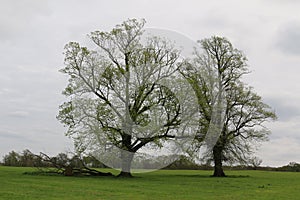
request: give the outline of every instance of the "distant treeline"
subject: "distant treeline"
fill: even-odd
[[[49,160],[45,161],[41,155],[33,154],[30,150],[26,149],[20,153],[18,153],[14,151],[9,152],[7,155],[5,155],[1,164],[5,166],[27,167],[52,167],[53,163],[70,165],[75,167],[80,166],[81,166],[83,161],[87,166],[94,168],[106,168],[106,166],[92,156],[85,156],[81,158],[75,155],[71,156],[65,153],[59,153],[57,156],[49,157]]]
[[[28,167],[52,167],[51,163],[47,162],[40,156],[32,153],[30,150],[26,149],[20,153],[13,151],[4,156],[2,161],[0,164],[5,166]],[[61,163],[71,165],[75,167],[80,166],[82,161],[86,166],[94,168],[107,168],[107,166],[101,162],[91,155],[81,157],[81,158],[75,155],[71,156],[65,153],[60,153],[56,156],[50,158],[56,162],[54,163]],[[181,155],[179,159],[174,162],[163,169],[177,170],[179,169],[186,170],[213,170],[213,166],[206,164],[198,164],[192,159],[186,156]],[[276,171],[300,172],[300,164],[295,162],[290,162],[289,164],[281,167],[268,167],[248,165],[224,166],[224,170],[253,170]],[[144,164],[142,158],[140,161],[140,166],[152,166],[147,163],[147,165]],[[163,162],[163,159],[160,159],[160,162]]]
[[[281,167],[258,166],[248,165],[243,165],[227,166],[223,166],[224,171],[225,170],[253,170],[272,171],[277,171],[296,172],[300,172],[300,164],[295,162],[290,162],[289,164]],[[201,170],[213,170],[213,166],[209,165],[199,165],[195,163],[184,156],[170,165],[164,168],[165,169],[182,169]]]

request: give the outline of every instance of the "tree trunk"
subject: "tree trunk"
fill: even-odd
[[[121,161],[122,159],[121,167],[121,171],[119,175],[117,176],[120,177],[132,177],[131,170],[131,165],[133,158],[134,154],[133,152],[129,152],[127,151],[121,150]]]
[[[71,166],[67,166],[64,171],[64,175],[67,176],[73,176],[74,175],[73,168]]]
[[[223,146],[216,144],[213,149],[214,166],[214,172],[213,177],[224,177],[226,176],[223,170],[222,165],[222,147]]]
[[[120,174],[117,175],[117,177],[133,178],[131,177],[133,177],[131,173],[129,172],[127,172],[121,171]]]

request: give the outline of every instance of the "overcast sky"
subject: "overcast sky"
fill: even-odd
[[[96,30],[108,31],[116,25],[129,18],[146,18],[146,27],[172,30],[178,32],[195,41],[201,39],[215,35],[227,37],[236,47],[244,52],[248,57],[251,74],[244,78],[265,101],[274,108],[279,118],[276,122],[266,124],[272,132],[269,142],[263,144],[257,155],[263,159],[263,165],[276,166],[287,164],[291,161],[300,162],[300,87],[299,83],[300,67],[300,1],[294,0],[254,0],[250,1],[230,0],[187,0],[183,1],[165,0],[87,0],[83,1],[67,0],[0,0],[0,103],[0,157],[12,150],[20,151],[27,148],[36,153],[41,151],[51,154],[73,150],[72,141],[64,135],[65,129],[56,119],[58,107],[65,99],[60,93],[66,85],[67,77],[57,71],[63,67],[63,46],[70,41],[86,42],[86,34]]]

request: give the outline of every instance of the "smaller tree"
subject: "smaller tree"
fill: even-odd
[[[194,89],[198,99],[200,115],[201,115],[199,136],[196,138],[201,145],[206,144],[208,149],[206,158],[213,158],[214,164],[214,172],[213,176],[225,176],[222,166],[222,162],[237,162],[246,163],[255,148],[257,143],[264,141],[268,138],[269,131],[263,124],[270,119],[276,119],[276,115],[267,104],[263,103],[261,97],[254,92],[252,88],[243,83],[241,79],[243,75],[248,73],[246,58],[242,52],[236,48],[225,38],[215,36],[200,41],[203,52],[195,51],[196,57],[183,72],[184,76],[188,79]]]

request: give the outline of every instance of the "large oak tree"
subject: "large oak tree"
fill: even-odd
[[[151,145],[161,147],[166,140],[173,139],[182,133],[178,126],[182,123],[182,106],[174,92],[166,83],[180,78],[175,75],[179,66],[180,52],[173,47],[169,42],[157,37],[141,38],[145,21],[141,20],[130,19],[117,26],[109,32],[95,31],[88,35],[95,48],[82,47],[78,42],[71,42],[65,46],[65,66],[61,71],[69,77],[69,83],[63,93],[68,97],[68,101],[61,104],[58,119],[69,128],[66,134],[74,139],[77,150],[82,152],[90,150],[97,151],[101,154],[110,149],[117,149],[115,156],[121,158],[121,171],[120,176],[131,176],[131,163],[135,153],[144,147]],[[113,154],[109,156],[101,159],[110,159]]]

